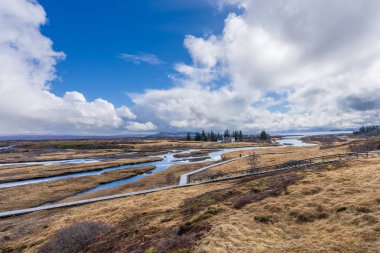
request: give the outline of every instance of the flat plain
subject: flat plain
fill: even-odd
[[[0,243],[2,252],[53,252],[68,252],[75,252],[253,252],[377,252],[380,247],[380,156],[365,158],[274,173],[163,191],[74,207],[37,212],[0,220]],[[128,174],[151,169],[146,167],[116,171],[97,178],[93,176],[16,187],[13,192],[8,189],[0,189],[0,196],[3,209],[25,208],[42,203],[45,196],[54,196],[53,201],[62,202],[158,187],[176,183],[181,174],[212,164],[201,162],[192,165],[181,164],[124,185],[79,196],[74,194],[104,182],[124,177]],[[260,165],[279,164],[287,161],[347,152],[353,140],[345,140],[326,149],[319,145],[307,147],[270,147],[254,151],[259,155]],[[147,143],[143,148],[137,147],[130,151],[111,151],[124,159],[134,159],[138,149],[151,152],[160,153],[169,149],[201,148],[206,149],[229,146],[248,146],[249,143],[214,145],[207,143],[193,143],[167,140]],[[205,171],[202,175],[245,169],[251,166],[246,158]],[[223,159],[231,159],[253,151],[241,151],[224,154]],[[156,150],[151,150],[153,146],[161,146]],[[168,181],[168,174],[175,178]],[[79,155],[80,150],[70,152]],[[26,169],[33,171],[33,166]],[[12,203],[8,199],[16,199]]]

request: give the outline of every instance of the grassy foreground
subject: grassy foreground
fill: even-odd
[[[57,210],[46,211],[0,220],[0,249],[4,252],[80,252],[158,252],[378,252],[380,244],[380,157],[372,158],[258,177],[254,177],[231,181],[170,190],[134,197]]]

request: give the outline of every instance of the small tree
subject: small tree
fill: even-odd
[[[170,185],[175,183],[176,182],[176,178],[173,172],[168,172],[170,173],[167,173],[165,177],[166,181],[166,183]]]
[[[258,168],[257,167],[259,163],[259,155],[256,153],[252,152],[248,157],[248,163],[252,169],[254,168]]]
[[[241,143],[243,140],[243,134],[241,130],[240,130],[238,135],[238,139]]]
[[[211,131],[210,135],[211,141],[216,142],[217,141],[217,137],[215,133],[212,131]]]
[[[235,139],[235,141],[238,141],[238,131],[233,131],[233,134],[232,134]]]
[[[202,130],[201,137],[201,141],[206,141],[207,143],[207,137],[204,130]]]
[[[197,132],[195,135],[195,136],[194,140],[197,141],[201,141],[201,134]]]
[[[191,141],[191,137],[190,132],[187,132],[187,136],[186,139],[187,141]]]
[[[269,135],[266,131],[262,131],[260,135],[260,139],[263,140],[267,140],[271,137]]]

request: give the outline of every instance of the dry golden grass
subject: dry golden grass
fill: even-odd
[[[258,146],[272,146],[277,145],[272,143],[262,143],[242,142],[228,143],[206,142],[188,141],[168,140],[162,139],[164,140],[156,140],[155,142],[147,143],[141,143],[137,145],[127,145],[130,149],[136,152],[149,151],[165,150],[188,149],[208,149],[229,148],[243,147]]]
[[[379,252],[380,246],[380,159],[376,158],[365,161],[352,162],[349,167],[344,167],[339,169],[317,173],[306,173],[306,178],[298,184],[289,187],[286,195],[275,198],[269,198],[257,203],[250,204],[241,210],[225,213],[213,227],[209,234],[202,239],[194,252],[326,252]]]
[[[320,151],[319,146],[311,146],[309,147],[295,147],[273,148],[269,148],[254,150],[250,150],[230,152],[223,155],[223,159],[231,159],[239,157],[241,155],[243,156],[251,154],[253,152],[259,155],[257,167],[264,166],[279,164],[286,162],[290,160],[299,160],[316,157],[327,155],[331,155],[336,154],[343,153],[347,152],[347,146],[342,146],[337,148],[321,150]],[[199,176],[203,176],[222,172],[233,172],[239,170],[250,169],[250,165],[248,159],[243,159],[228,163],[220,166],[214,167],[206,171],[201,172],[193,175],[194,179]]]
[[[58,231],[63,228],[80,221],[87,220],[115,225],[129,217],[144,213],[153,213],[176,209],[187,199],[209,191],[211,189],[217,189],[225,187],[225,183],[214,184],[210,187],[204,185],[190,188],[169,190],[157,193],[154,193],[141,196],[135,196],[131,198],[119,199],[57,210],[39,212],[17,217],[0,220],[0,249],[10,251],[35,252]],[[156,219],[152,219],[152,223],[159,223],[161,227],[168,226],[175,221],[160,224],[160,215]]]
[[[42,150],[22,151],[11,153],[0,153],[0,162],[3,163],[19,162],[40,161],[60,160],[73,159],[77,159],[94,157],[103,156],[101,157],[108,156],[113,156],[119,154],[124,154],[124,151],[119,149],[111,150],[106,150],[102,149],[98,150],[66,150],[52,151],[48,151],[41,149]]]
[[[75,207],[45,211],[0,220],[0,252],[36,252],[62,229],[85,220],[111,225],[111,231],[98,237],[82,252],[379,252],[380,224],[380,158],[370,158],[333,165],[276,173],[269,175],[168,190],[144,195],[106,201]],[[211,163],[201,163],[190,165],[178,165],[135,182],[104,191],[84,195],[82,198],[86,198],[157,187],[167,185],[166,177],[168,173],[173,173],[178,180],[180,174],[202,167]],[[320,150],[318,146],[314,147],[267,149],[254,151],[261,154],[262,165],[344,152],[348,146],[344,145],[333,149]],[[89,186],[94,179],[85,177],[86,182],[76,182],[72,179],[66,184],[46,186],[46,190],[60,194],[71,194],[59,196],[66,202],[77,198],[66,198],[75,194],[71,188],[78,189],[84,185]],[[25,197],[43,189],[31,187],[18,195],[7,192],[5,198],[11,197],[25,204]],[[245,160],[216,167],[215,171],[220,170],[227,171],[244,169],[248,165]],[[229,158],[234,158],[247,151],[225,154]],[[107,174],[109,179],[116,179],[120,174],[116,172]],[[160,141],[145,144],[160,146],[164,143]],[[0,195],[0,203],[3,204],[4,196]],[[170,140],[164,145],[172,145]]]
[[[179,250],[178,246],[172,239],[182,243],[184,247],[183,252],[378,252],[380,227],[380,158],[370,158],[334,165],[325,166],[321,169],[314,168],[281,174],[259,178],[250,178],[169,190],[133,197],[102,202],[76,207],[41,212],[0,220],[0,244],[4,252],[36,252],[43,244],[52,239],[58,231],[80,221],[86,220],[112,225],[113,229],[105,235],[98,238],[92,248],[91,244],[84,252],[146,252],[149,248],[153,252],[171,252],[158,250],[166,249]],[[270,192],[270,187],[275,187],[280,178],[297,178],[291,184],[274,194]],[[236,200],[245,196],[253,196],[250,201],[239,209],[234,208]],[[302,175],[302,180],[297,182]]]
[[[122,193],[162,187],[170,185],[174,185],[178,184],[180,175],[181,175],[187,172],[195,170],[213,163],[197,163],[199,164],[183,165],[174,165],[163,171],[155,173],[138,180],[138,181],[122,185],[112,188],[104,190],[94,192],[86,194],[80,196],[72,197],[62,200],[62,202],[72,201],[77,200],[98,197]],[[175,181],[171,182],[167,182],[167,176],[170,172],[175,176]]]
[[[90,171],[108,168],[117,166],[150,162],[162,160],[162,158],[154,157],[145,157],[141,158],[136,158],[115,160],[84,164],[69,164],[47,165],[38,165],[10,166],[6,166],[0,167],[0,183],[5,182],[10,182],[29,179],[42,178],[63,175],[72,173],[76,173],[86,171]]]
[[[236,147],[259,146],[270,146],[276,144],[266,143],[256,143],[248,142],[226,143],[206,142],[184,141],[161,139],[154,139],[132,138],[133,139],[105,140],[84,140],[40,141],[23,141],[12,143],[16,145],[15,151],[9,153],[0,153],[0,163],[20,162],[57,160],[99,157],[128,158],[134,155],[141,155],[158,154],[175,149],[193,149],[191,148],[204,149],[231,148]],[[1,145],[9,145],[5,143]]]
[[[136,175],[145,173],[155,168],[155,166],[147,166],[143,167],[130,168],[106,172],[100,175],[84,176],[84,177],[65,179],[56,181],[33,184],[0,189],[0,211],[20,209],[38,206],[46,203],[55,202],[75,195],[81,192],[91,189],[100,185],[101,184],[121,179],[129,178]]]
[[[104,196],[109,195],[133,191],[155,188],[170,185],[166,180],[167,173],[173,173],[178,183],[180,175],[209,165],[216,162],[209,162],[204,163],[177,165],[172,166],[166,170],[151,175],[137,181],[109,189],[91,193],[78,197],[71,197],[62,201],[63,202],[81,199]],[[325,150],[321,151],[317,146],[313,147],[306,147],[298,148],[292,147],[280,148],[267,148],[254,151],[263,155],[260,159],[262,165],[278,164],[290,160],[305,159],[303,158],[331,154],[340,153],[344,152],[344,148],[329,150]],[[226,164],[218,166],[203,172],[195,174],[194,177],[207,174],[221,172],[229,172],[237,170],[248,169],[249,165],[246,160],[240,160]],[[230,159],[238,157],[240,153],[244,155],[252,151],[241,151],[243,152],[231,152],[224,155]]]

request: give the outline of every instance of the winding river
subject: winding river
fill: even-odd
[[[87,193],[110,188],[136,181],[149,175],[165,170],[173,165],[182,164],[190,164],[207,162],[218,161],[222,159],[222,155],[226,153],[235,151],[252,150],[267,148],[279,148],[287,146],[285,145],[302,146],[309,146],[314,144],[306,143],[300,140],[300,136],[290,136],[276,141],[279,143],[284,145],[280,146],[253,147],[233,148],[226,148],[213,151],[204,156],[200,156],[181,158],[175,158],[174,154],[183,154],[200,150],[198,149],[191,149],[183,151],[173,151],[157,156],[149,156],[152,157],[159,157],[163,160],[158,161],[127,165],[117,166],[109,168],[75,173],[64,175],[45,178],[34,179],[11,182],[1,183],[0,188],[6,188],[37,183],[54,181],[63,179],[72,178],[95,175],[100,175],[105,172],[128,168],[132,168],[150,165],[154,165],[156,168],[147,173],[142,174],[127,178],[99,185],[99,186],[79,194],[80,195]],[[95,159],[78,159],[54,161],[34,162],[13,163],[1,164],[0,166],[11,165],[35,165],[70,164],[93,163],[101,160],[93,158]],[[194,160],[194,159],[204,158],[201,160]]]

